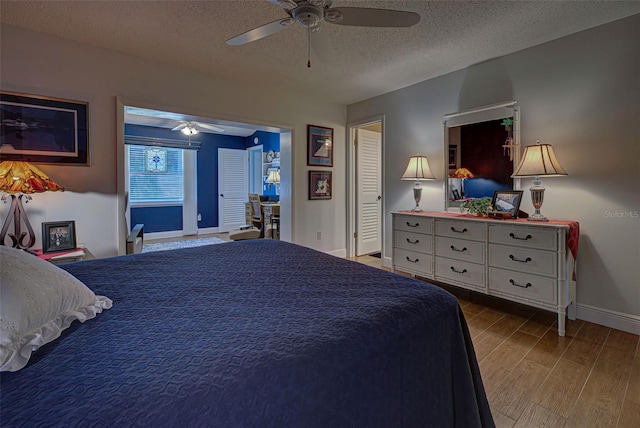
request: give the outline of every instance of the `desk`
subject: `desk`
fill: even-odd
[[[265,238],[273,238],[273,230],[274,224],[272,221],[272,217],[277,216],[279,220],[280,204],[276,203],[262,202],[261,205],[263,221],[263,225],[264,235]],[[279,222],[278,220],[278,226]]]

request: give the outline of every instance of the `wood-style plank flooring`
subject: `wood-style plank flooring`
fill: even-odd
[[[640,353],[639,336],[580,320],[568,321],[566,337],[558,337],[556,314],[450,287],[442,286],[457,297],[467,320],[484,384],[494,419],[498,428],[525,427],[569,427],[573,428],[640,427]],[[381,259],[364,255],[353,260],[381,269]]]

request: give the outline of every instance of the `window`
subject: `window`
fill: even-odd
[[[127,145],[129,160],[129,190],[130,200],[132,205],[150,204],[155,205],[182,204],[184,197],[183,154],[182,149],[134,145]]]

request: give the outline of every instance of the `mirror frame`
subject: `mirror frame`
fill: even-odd
[[[513,117],[513,160],[512,164],[514,169],[519,164],[521,148],[520,137],[520,108],[515,101],[509,101],[480,107],[473,109],[443,115],[444,135],[444,169],[445,173],[444,186],[444,201],[445,211],[449,211],[453,209],[458,212],[460,208],[460,203],[451,202],[449,196],[449,128],[495,120],[507,117]],[[520,178],[514,178],[512,190],[521,190]]]

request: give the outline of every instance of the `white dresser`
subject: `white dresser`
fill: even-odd
[[[525,220],[497,220],[450,213],[399,211],[393,213],[393,269],[430,279],[558,313],[558,332],[561,337],[565,335],[565,316],[575,320],[575,296],[576,284],[573,278],[574,259],[567,246],[571,222],[529,222]]]

